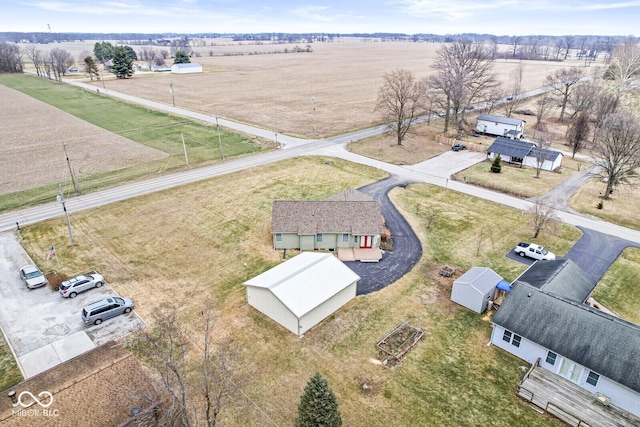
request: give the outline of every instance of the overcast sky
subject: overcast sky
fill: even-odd
[[[300,33],[318,32],[339,33],[376,32],[454,34],[465,33],[484,33],[498,35],[640,35],[640,0],[371,0],[289,1],[277,0],[266,2],[247,0],[3,0],[0,9],[3,17],[0,31],[38,32],[43,31],[67,32],[197,33],[202,32],[226,33],[243,32],[248,33],[271,32]]]

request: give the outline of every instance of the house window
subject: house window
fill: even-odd
[[[508,343],[510,343],[516,347],[520,347],[521,341],[521,336],[511,333],[513,332],[507,331],[505,329],[502,340]]]
[[[589,371],[589,373],[586,382],[591,385],[595,387],[597,385],[599,378],[599,374],[596,373],[592,371]]]
[[[511,343],[513,345],[517,347],[520,347],[521,339],[521,337],[519,336],[514,334],[513,339]]]
[[[346,234],[342,234],[342,240],[344,243],[348,243],[349,239],[349,235],[345,233]]]
[[[358,243],[358,236],[354,236],[353,243],[356,244]]]
[[[554,353],[550,351],[548,351],[546,358],[546,363],[547,363],[553,366],[554,365],[555,365],[557,357],[557,354]]]
[[[282,234],[280,233],[276,233],[275,236],[275,241],[278,242],[282,242]]]
[[[317,243],[321,243],[323,240],[323,235],[321,234],[316,234],[316,241]]]

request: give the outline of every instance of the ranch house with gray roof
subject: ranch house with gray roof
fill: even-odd
[[[344,261],[377,261],[381,258],[380,241],[384,226],[384,221],[379,203],[363,193],[350,189],[324,200],[274,200],[273,205],[272,222],[271,227],[274,249],[298,249],[304,251],[320,250],[329,251],[338,251],[339,258]]]
[[[499,154],[503,162],[537,168],[539,161],[542,170],[553,171],[560,167],[562,162],[563,156],[561,152],[557,151],[539,148],[535,143],[521,140],[514,140],[498,136],[487,150],[488,159],[494,160]]]
[[[540,407],[550,411],[549,405],[562,414],[569,414],[565,420],[575,418],[591,425],[609,425],[607,420],[614,420],[618,412],[626,412],[619,425],[635,425],[640,419],[640,326],[584,304],[597,283],[570,260],[561,259],[553,261],[536,262],[513,283],[513,287],[491,320],[493,328],[491,343],[532,364],[533,378],[548,377],[543,386],[534,394],[535,381],[525,378],[519,387],[525,390],[520,394]],[[558,401],[557,396],[563,394],[542,390],[554,388],[551,384],[565,384],[575,388],[574,392],[564,393],[564,401]],[[604,418],[597,421],[593,408],[601,408],[600,412],[609,411]],[[552,375],[534,373],[541,368]],[[567,394],[573,401],[567,403]],[[546,394],[553,397],[542,398]]]

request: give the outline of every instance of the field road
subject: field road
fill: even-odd
[[[386,127],[379,126],[321,140],[308,140],[274,133],[268,130],[219,118],[219,125],[264,138],[275,140],[284,147],[278,150],[240,159],[231,160],[209,166],[167,175],[67,199],[66,208],[70,214],[114,202],[246,169],[302,155],[321,155],[335,157],[375,167],[409,181],[429,183],[525,211],[531,206],[532,202],[449,179],[451,175],[484,159],[484,154],[473,152],[449,152],[415,165],[398,166],[352,153],[345,149],[346,143],[382,133]],[[60,203],[53,202],[0,215],[0,232],[16,229],[17,224],[26,225],[64,215]],[[556,210],[557,218],[568,224],[593,230],[640,244],[640,232],[574,213]],[[162,111],[215,124],[216,117],[142,99],[117,92],[100,90],[104,94]],[[94,91],[97,87],[75,81],[69,83]]]

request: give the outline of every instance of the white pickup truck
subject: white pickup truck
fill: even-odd
[[[556,258],[555,254],[554,254],[543,247],[534,243],[528,243],[520,242],[514,249],[515,253],[522,257],[526,256],[538,260],[555,260]]]

